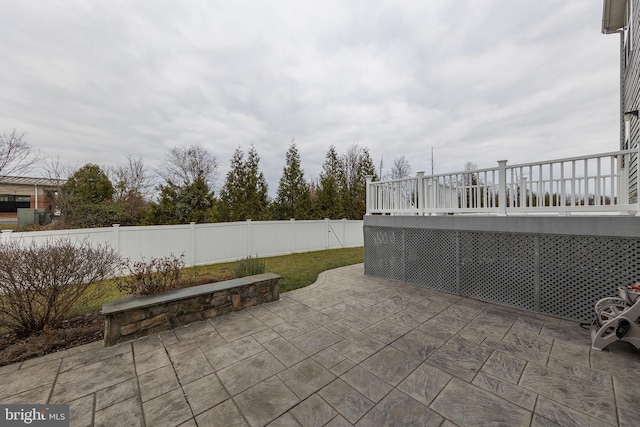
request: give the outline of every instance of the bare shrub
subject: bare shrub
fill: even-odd
[[[176,257],[172,253],[170,256],[159,258],[151,258],[149,261],[144,258],[140,261],[132,262],[128,259],[122,262],[122,272],[130,275],[121,277],[117,279],[117,285],[119,290],[135,295],[150,295],[182,287],[182,269],[185,267],[184,256]]]
[[[257,257],[253,258],[250,256],[246,258],[237,262],[235,268],[235,277],[240,278],[264,273],[266,269],[265,261]]]
[[[100,286],[92,286],[97,282],[112,276],[119,257],[109,245],[93,245],[87,240],[72,242],[68,237],[56,240],[50,239],[42,243],[27,244],[19,242],[0,243],[0,326],[10,329],[19,335],[24,336],[47,329],[54,329],[77,308],[95,299],[102,290]]]

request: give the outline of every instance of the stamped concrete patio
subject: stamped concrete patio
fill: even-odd
[[[0,403],[70,403],[72,426],[117,426],[121,425],[168,426],[383,426],[387,425],[466,426],[636,426],[640,424],[640,355],[629,345],[617,344],[604,352],[591,351],[588,332],[574,323],[505,308],[406,284],[363,276],[362,264],[324,272],[313,286],[281,295],[280,301],[109,348],[99,342],[0,368]]]

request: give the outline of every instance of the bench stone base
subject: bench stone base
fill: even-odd
[[[269,302],[279,300],[279,284],[280,276],[270,273],[265,273],[248,277],[192,287],[164,293],[103,304],[102,311],[105,321],[104,347],[110,346],[120,342],[128,341],[220,315]]]

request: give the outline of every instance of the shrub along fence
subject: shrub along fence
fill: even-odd
[[[112,227],[30,232],[14,232],[10,230],[3,230],[0,238],[2,242],[20,241],[24,243],[43,242],[53,239],[66,238],[79,242],[86,240],[94,244],[109,244],[121,257],[136,261],[144,259],[165,257],[171,254],[178,256],[184,254],[186,266],[202,265],[239,260],[250,256],[265,257],[283,255],[321,250],[363,246],[363,221],[353,220],[298,220],[286,221],[248,221],[227,223],[174,225],[166,226],[120,226],[116,224]]]

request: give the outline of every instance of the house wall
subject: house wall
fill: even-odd
[[[638,49],[640,49],[640,1],[636,0],[629,0],[629,4],[633,1],[633,11],[630,37],[627,41],[624,30],[620,35],[621,39],[620,47],[621,87],[621,149],[637,149],[640,138],[640,118],[634,118],[630,120],[630,142],[629,147],[626,147],[625,124],[622,116],[625,111],[631,111],[640,109],[640,58],[638,54]],[[637,202],[638,192],[637,184],[638,162],[637,156],[634,156],[630,166],[632,172],[630,178],[630,199],[631,203]]]
[[[365,274],[378,277],[397,280],[486,301],[581,322],[590,322],[595,315],[594,306],[599,299],[617,295],[617,287],[640,281],[640,217],[505,217],[469,216],[366,216],[364,222]]]

